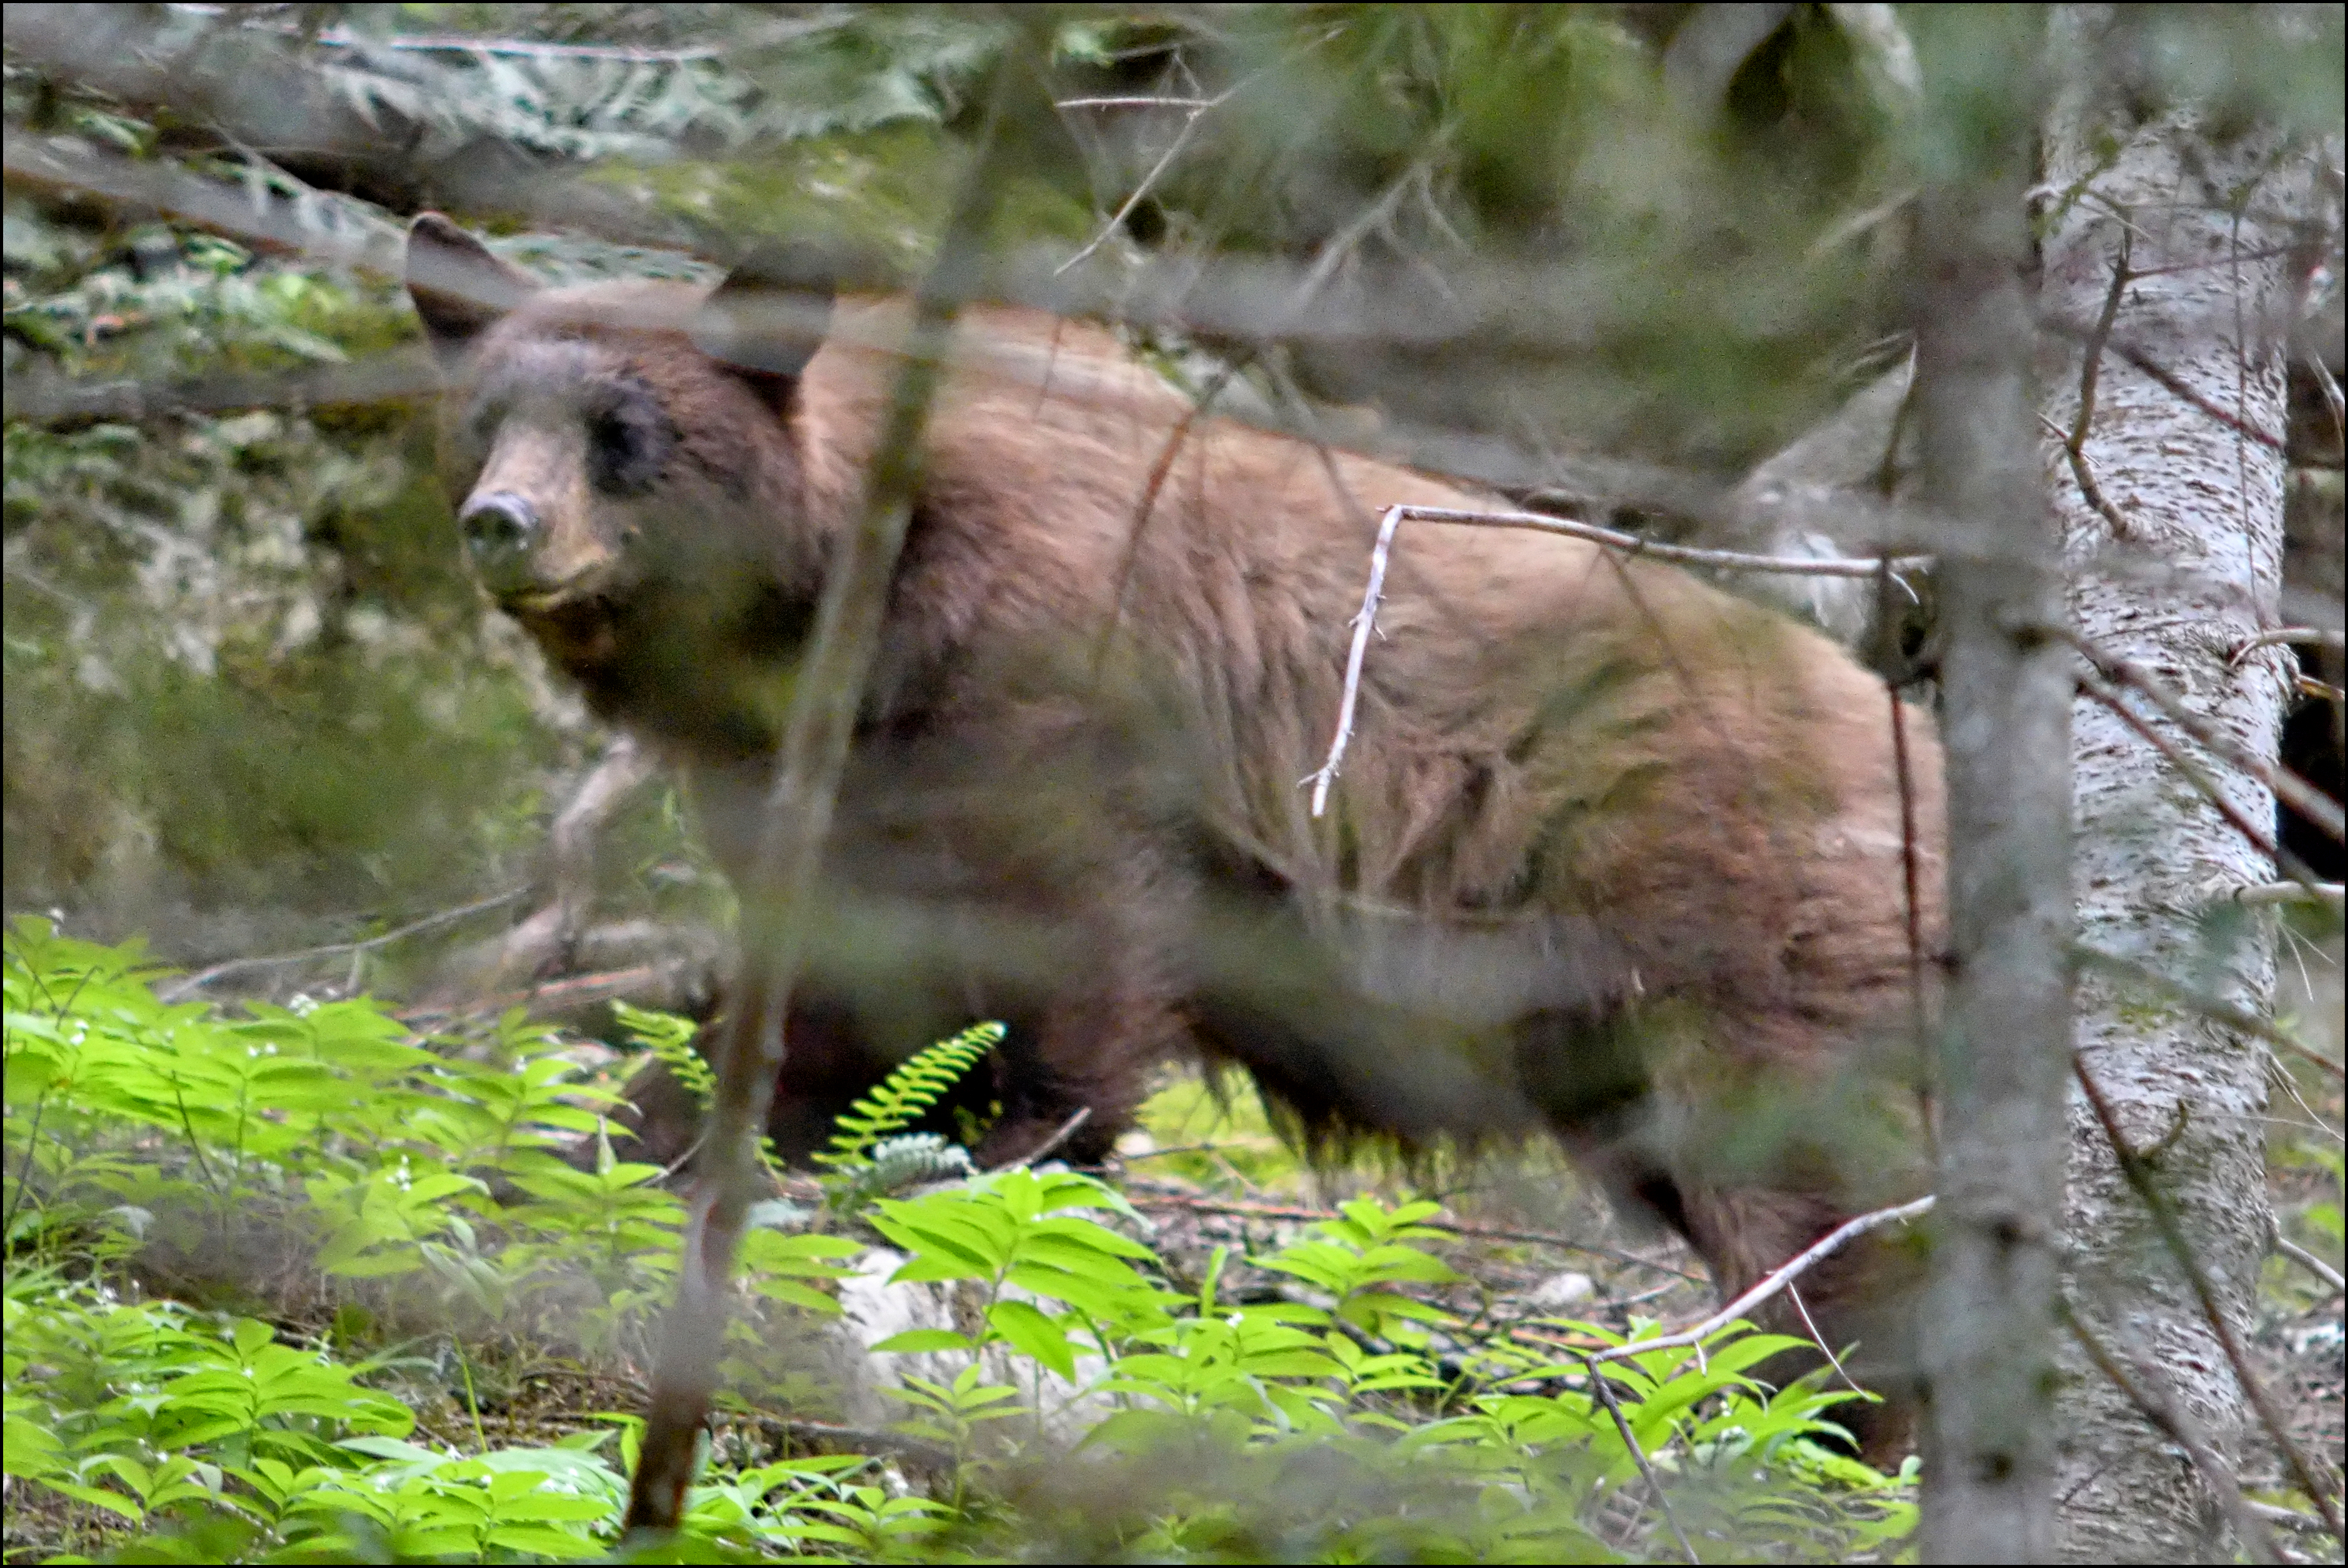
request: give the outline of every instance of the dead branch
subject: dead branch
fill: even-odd
[[[1369,578],[1362,608],[1353,621],[1353,635],[1343,687],[1335,733],[1328,757],[1320,770],[1302,782],[1313,785],[1311,812],[1317,818],[1324,814],[1329,790],[1336,777],[1352,733],[1364,661],[1380,600],[1394,534],[1409,508],[1395,505],[1387,508],[1382,518],[1372,554]]]
[[[1621,1437],[1654,1498],[1658,1507],[1689,1563],[1701,1563],[1676,1520],[1661,1482],[1648,1457],[1637,1440],[1606,1378],[1597,1368],[1598,1355],[1583,1357],[1594,1396],[1604,1405],[1613,1420]]]
[[[2118,717],[2195,788],[2248,843],[2280,867],[2292,871],[2296,866],[2284,866],[2283,852],[2271,835],[2246,816],[2202,770],[2153,724],[2128,706],[2117,691],[2092,671],[2082,671],[2078,678],[2078,689]]]
[[[2286,1257],[2298,1264],[2325,1282],[2334,1295],[2348,1291],[2348,1278],[2318,1255],[2300,1246],[2278,1232],[2271,1238],[2276,1250]]]
[[[2091,1331],[2065,1297],[2058,1297],[2057,1313],[2089,1358],[2154,1427],[2186,1450],[2209,1495],[2231,1522],[2240,1543],[2256,1563],[2281,1562],[2264,1522],[2248,1508],[2238,1479],[2152,1366],[2139,1363],[2134,1375]]]
[[[1170,108],[1199,110],[1213,107],[1221,99],[1189,97],[1129,96],[1076,97],[1056,100],[1054,108],[1064,110],[1076,108]]]
[[[2229,739],[2215,733],[2162,682],[2130,661],[2099,648],[2067,627],[2051,626],[2042,629],[2084,655],[2106,679],[2141,692],[2197,743],[2266,787],[2335,840],[2348,839],[2348,824],[2343,824],[2343,807],[2294,774],[2257,758]]]
[[[1623,1251],[1549,1234],[1468,1225],[1431,1218],[1416,1223],[1462,1237],[1545,1245],[1587,1254],[1673,1276],[1691,1283],[1704,1283],[1701,1276]],[[1345,1216],[1334,1211],[1299,1206],[1211,1200],[1178,1194],[1128,1194],[1136,1207],[1160,1207],[1261,1218],[1318,1222],[1340,1220]]]
[[[1244,80],[1206,100],[1143,99],[1139,102],[1170,105],[1179,101],[1189,105],[1186,121],[1158,160],[1094,237],[1054,271],[1055,277],[1072,270],[1090,257],[1115,234],[1190,140],[1204,115],[1228,99],[1248,83]],[[1134,103],[1132,99],[1072,99],[1055,107],[1099,107]]]
[[[2343,1077],[2343,1067],[2269,1021],[2229,1002],[2181,984],[2136,960],[2076,942],[2071,949],[2072,961],[2081,966],[2101,969],[2146,985],[2226,1027],[2254,1037],[2311,1062],[2335,1077]]]
[[[1791,1285],[1799,1276],[1859,1235],[1894,1223],[1903,1223],[1927,1213],[1934,1206],[1935,1196],[1930,1194],[1907,1204],[1875,1211],[1849,1220],[1767,1275],[1716,1313],[1688,1328],[1660,1337],[1638,1340],[1592,1354],[1590,1360],[1620,1359],[1663,1348],[1701,1346],[1702,1342]]]
[[[2312,1501],[2333,1534],[2342,1534],[2341,1512],[2329,1488],[2293,1441],[2269,1392],[2255,1374],[2171,1205],[2154,1182],[2146,1161],[2127,1142],[2116,1112],[2081,1055],[2074,1052],[2072,1068],[2126,1181],[2146,1206],[2166,1246],[2193,1290],[2203,1315],[2268,1436],[2284,1460],[2300,1489]]]
[[[1078,1109],[1031,1153],[999,1163],[990,1168],[991,1172],[1029,1167],[1044,1159],[1061,1145],[1087,1122],[1092,1112],[1091,1106],[1083,1106]]]
[[[2338,651],[2348,648],[2348,634],[2339,630],[2301,626],[2291,626],[2263,631],[2246,641],[2230,654],[2230,663],[2238,666],[2250,653],[2262,647],[2280,644],[2299,644],[2321,646]]]
[[[2102,517],[2116,539],[2131,539],[2135,532],[2106,497],[2093,474],[2084,448],[2091,429],[2102,358],[2127,288],[2133,276],[2129,266],[2132,230],[2124,224],[2119,227],[2119,249],[2113,261],[2111,284],[2097,321],[2083,342],[2077,409],[2071,430],[2066,433],[2046,422],[2060,443],[2085,500]]]
[[[516,888],[461,906],[439,911],[374,937],[296,950],[283,954],[240,958],[211,966],[157,991],[159,999],[168,1004],[182,1000],[195,991],[225,976],[251,968],[303,963],[327,958],[356,956],[431,928],[449,924],[518,900],[528,889]]]
[[[2209,400],[2157,361],[2144,347],[2125,340],[2106,341],[2103,351],[2115,355],[2157,384],[2175,397],[2245,438],[2281,451],[2283,442],[2271,433],[2254,427],[2240,416]],[[2085,343],[2094,336],[2093,327],[2049,314],[2042,314],[2038,323],[2052,334]]]
[[[2311,904],[2340,908],[2343,902],[2343,884],[2338,883],[2278,881],[2247,886],[2234,890],[2228,896],[2232,901],[2251,907],[2297,904]]]
[[[1393,540],[1402,521],[1412,520],[1549,532],[1591,541],[1627,554],[1716,569],[1851,578],[1869,578],[1924,568],[1932,558],[1920,556],[1846,560],[1754,555],[1746,552],[1667,545],[1601,526],[1540,514],[1398,505],[1385,509],[1373,548],[1363,607],[1352,622],[1354,635],[1349,652],[1335,733],[1325,764],[1300,783],[1313,785],[1312,815],[1322,816],[1351,737],[1368,641],[1374,629]]]
[[[1904,718],[1905,711],[1898,682],[1887,677],[1883,684],[1889,700],[1895,768],[1900,804],[1903,898],[1908,958],[1911,1045],[1921,1050],[1927,1040],[1925,986],[1925,961],[1915,791]],[[1928,1112],[1921,1123],[1930,1132],[1933,1120]],[[1888,569],[1882,573],[1885,584],[1891,580]]]
[[[977,150],[959,189],[937,259],[914,294],[912,317],[857,519],[828,571],[813,632],[795,690],[750,876],[743,886],[739,962],[716,1063],[718,1082],[685,1234],[676,1298],[664,1322],[624,1529],[629,1532],[672,1532],[678,1526],[716,1381],[736,1252],[760,1181],[757,1145],[785,1057],[784,1017],[812,910],[817,872],[886,610],[887,597],[921,480],[923,437],[960,302],[977,275],[1001,191],[1015,77],[1041,50],[1031,23],[994,67]]]

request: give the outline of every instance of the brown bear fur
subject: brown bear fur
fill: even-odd
[[[1086,1108],[1065,1154],[1097,1161],[1128,1125],[1149,1070],[1169,1056],[1240,1064],[1315,1140],[1384,1133],[1413,1150],[1551,1132],[1613,1187],[1682,1229],[1733,1293],[1858,1211],[1915,1195],[1925,1181],[1911,1092],[1877,1061],[1909,1040],[1914,1005],[1899,788],[1884,688],[1823,637],[1670,569],[1550,534],[1413,523],[1397,538],[1345,768],[1320,820],[1301,784],[1327,750],[1378,514],[1395,502],[1475,508],[1488,497],[1366,457],[1205,418],[1101,330],[1013,309],[969,311],[929,426],[925,471],[827,857],[833,923],[816,937],[792,1010],[772,1130],[787,1155],[819,1146],[834,1113],[904,1054],[977,1017],[1011,1024],[992,1087],[1004,1107],[980,1158],[1018,1157]],[[411,292],[451,374],[443,452],[485,581],[606,718],[654,742],[691,777],[721,864],[743,866],[825,564],[855,516],[906,320],[900,302],[843,300],[822,333],[728,328],[749,287],[628,283],[537,292],[445,220],[427,215],[411,236]],[[1875,1375],[1897,1380],[1911,1258],[1898,1243],[1868,1242],[1803,1280],[1802,1303],[1833,1346],[1863,1340]],[[1905,709],[1926,942],[1938,948],[1942,827],[1940,754],[1928,721]],[[691,1108],[655,1085],[644,1125],[654,1158],[686,1144]]]

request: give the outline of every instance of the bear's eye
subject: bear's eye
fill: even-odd
[[[484,451],[490,447],[510,410],[501,403],[484,403],[469,411],[459,427],[461,438],[472,446]]]
[[[646,399],[624,395],[612,405],[590,412],[586,421],[590,480],[597,490],[618,497],[643,494],[659,478],[675,438],[659,409]]]

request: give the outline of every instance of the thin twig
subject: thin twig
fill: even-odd
[[[1724,569],[1783,572],[1787,574],[1864,578],[1924,568],[1932,559],[1922,556],[1846,560],[1762,556],[1745,552],[1665,545],[1612,528],[1540,514],[1399,505],[1385,508],[1372,553],[1370,574],[1361,610],[1354,619],[1335,733],[1323,766],[1299,783],[1313,786],[1311,813],[1315,818],[1324,815],[1327,797],[1351,739],[1364,661],[1379,604],[1393,539],[1401,521],[1409,520],[1550,532],[1588,540],[1630,554]]]
[[[1826,559],[1771,556],[1739,551],[1671,545],[1602,526],[1541,514],[1409,506],[1401,508],[1407,519],[1548,532],[1590,540],[1627,553],[1676,563],[1729,570],[1865,579],[1876,577],[1883,569],[1883,558]],[[1929,567],[1935,559],[1926,554],[1888,558],[1894,575]]]
[[[2348,648],[2348,634],[2339,630],[2294,625],[2263,631],[2245,641],[2229,655],[2229,663],[2237,666],[2251,652],[2262,647],[2279,644],[2309,644],[2322,646],[2337,651]]]
[[[1412,183],[1425,178],[1430,168],[1423,159],[1414,163],[1323,243],[1290,299],[1291,313],[1301,310],[1349,259],[1365,237],[1375,231],[1385,230],[1391,242],[1395,236],[1387,222]],[[1438,287],[1449,292],[1438,277]]]
[[[1077,97],[1056,100],[1055,108],[1059,109],[1087,108],[1166,108],[1197,111],[1214,107],[1220,99],[1184,97],[1117,96]]]
[[[1593,1392],[1612,1416],[1621,1436],[1688,1563],[1695,1564],[1701,1562],[1677,1522],[1659,1478],[1632,1430],[1604,1375],[1598,1370],[1596,1355],[1583,1357]]]
[[[1108,615],[1105,620],[1096,651],[1094,671],[1096,682],[1104,678],[1107,660],[1138,562],[1145,531],[1164,487],[1194,427],[1208,415],[1210,409],[1247,361],[1242,357],[1224,364],[1200,390],[1174,425],[1146,478],[1120,563]]]
[[[2348,1278],[2323,1259],[2277,1233],[2272,1238],[2276,1251],[2323,1279],[2334,1295],[2348,1291]]]
[[[2077,413],[2068,434],[2054,428],[2083,497],[2106,522],[2116,538],[2131,539],[2136,533],[2104,493],[2093,475],[2084,449],[2092,423],[2102,354],[2132,275],[2129,267],[2131,230],[2124,224],[2119,231],[2119,248],[2113,263],[2111,284],[2098,319],[2083,345]]]
[[[332,944],[281,954],[237,958],[217,964],[157,991],[159,999],[170,1005],[226,975],[249,968],[296,963],[370,950],[432,927],[454,922],[521,898],[530,889],[519,887],[472,903],[436,913],[379,935],[348,942]]]
[[[1912,1220],[1931,1209],[1936,1198],[1930,1194],[1907,1204],[1875,1211],[1852,1218],[1762,1278],[1722,1309],[1691,1327],[1660,1337],[1637,1340],[1594,1353],[1592,1359],[1607,1360],[1622,1358],[1662,1348],[1700,1347],[1700,1343],[1784,1289],[1807,1270],[1838,1250],[1853,1238],[1887,1225]]]
[[[1030,1153],[990,1167],[990,1172],[1028,1167],[1042,1160],[1062,1144],[1087,1122],[1092,1112],[1092,1106],[1081,1106]]]
[[[1188,144],[1206,112],[1227,100],[1245,84],[1244,80],[1190,109],[1180,129],[1161,156],[1094,238],[1053,271],[1055,278],[1066,273],[1090,257],[1114,235]]]
[[[2314,1503],[2335,1536],[2342,1533],[2341,1514],[2329,1489],[2292,1440],[2271,1397],[2250,1367],[2205,1270],[2193,1251],[2171,1204],[2155,1184],[2144,1159],[2127,1142],[2115,1111],[2082,1056],[2075,1050],[2071,1066],[2125,1179],[2147,1208],[2165,1245],[2195,1293],[2204,1317],[2269,1438],[2284,1459],[2297,1484]]]
[[[786,1058],[785,1016],[813,917],[817,876],[871,669],[880,648],[887,601],[922,477],[924,438],[955,320],[983,266],[1014,138],[1005,128],[1014,69],[1046,48],[1032,19],[1021,21],[1019,46],[1008,46],[991,69],[984,120],[934,261],[915,292],[900,366],[885,404],[860,507],[836,544],[762,806],[749,873],[736,879],[740,908],[737,965],[714,1068],[717,1082],[688,1208],[675,1299],[664,1319],[624,1527],[628,1547],[677,1529],[695,1465],[695,1437],[706,1421],[730,1306],[732,1272],[761,1171],[757,1148]]]
[[[1329,754],[1320,769],[1302,782],[1313,785],[1311,813],[1316,819],[1324,814],[1330,786],[1336,778],[1352,733],[1363,666],[1383,588],[1394,535],[1409,508],[1395,505],[1387,508],[1381,521],[1372,554],[1369,578],[1362,607],[1354,620],[1335,733]]]
[[[2186,1450],[2209,1495],[2232,1523],[2240,1544],[2258,1563],[2281,1561],[2263,1521],[2248,1510],[2239,1481],[2152,1366],[2141,1365],[2136,1376],[2089,1329],[2066,1297],[2057,1297],[2058,1315],[2096,1368],[2153,1426]]]
[[[1797,1286],[1789,1282],[1787,1291],[1812,1341],[1821,1351],[1832,1370],[1855,1392],[1866,1392],[1849,1375],[1808,1312]]]
[[[1699,1276],[1621,1250],[1543,1233],[1474,1225],[1431,1218],[1414,1223],[1465,1238],[1502,1241],[1545,1245],[1587,1254],[1673,1276],[1690,1283],[1705,1283]],[[1178,1194],[1128,1194],[1129,1199],[1138,1207],[1168,1207],[1249,1217],[1321,1222],[1341,1220],[1345,1216],[1334,1211],[1299,1206],[1211,1200]]]
[[[2077,681],[2078,689],[2118,717],[2195,788],[2261,856],[2281,865],[2282,850],[2267,830],[2251,821],[2181,749],[2142,715],[2136,712],[2114,687],[2092,671],[2080,671]]]
[[[2162,682],[2129,660],[2102,649],[2067,627],[2053,626],[2044,629],[2082,653],[2109,680],[2139,692],[2155,703],[2168,718],[2202,747],[2266,787],[2337,842],[2348,837],[2348,824],[2343,824],[2343,807],[2289,770],[2267,763],[2214,730]]]
[[[2317,377],[2329,411],[2333,417],[2336,437],[2348,445],[2348,396],[2343,396],[2343,389],[2321,353],[2309,353],[2304,357],[2304,363],[2310,366]]]
[[[2280,452],[2284,442],[2272,434],[2256,427],[2241,417],[2211,401],[2153,359],[2145,350],[2123,340],[2107,342],[2104,349],[2150,378],[2176,397],[2246,438]],[[2040,324],[2055,335],[2082,343],[2088,341],[2093,329],[2051,315],[2041,317]]]
[[[2340,907],[2343,902],[2343,884],[2317,882],[2311,884],[2290,881],[2278,881],[2247,886],[2235,889],[2228,897],[2234,902],[2249,906],[2310,904]]]
[[[1900,808],[1905,932],[1908,949],[1911,1049],[1921,1050],[1926,1037],[1925,963],[1921,921],[1921,873],[1913,779],[1902,703],[1897,683],[1887,677],[1884,684],[1890,705],[1890,725]]]
[[[2224,1026],[2254,1037],[2307,1061],[2336,1078],[2348,1076],[2343,1066],[2266,1020],[2225,1000],[2184,985],[2138,961],[2081,943],[2074,943],[2070,951],[2073,961],[2081,966],[2101,969],[2148,986]]]

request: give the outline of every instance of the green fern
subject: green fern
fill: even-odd
[[[694,1096],[696,1105],[705,1113],[714,1094],[714,1071],[691,1044],[699,1026],[694,1020],[667,1013],[635,1008],[617,999],[612,1004],[616,1020],[629,1035],[667,1065],[676,1081]]]
[[[837,1130],[828,1149],[812,1154],[814,1162],[832,1168],[850,1168],[868,1163],[874,1143],[904,1128],[931,1107],[1007,1034],[1006,1027],[992,1020],[971,1026],[954,1036],[926,1048],[894,1070],[866,1097],[858,1100],[834,1121]]]
[[[859,1215],[877,1200],[924,1184],[956,1181],[974,1175],[976,1169],[966,1148],[933,1132],[912,1132],[882,1137],[871,1145],[869,1157],[822,1179],[828,1191],[827,1205],[834,1214]]]

